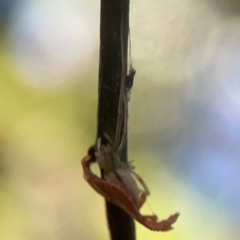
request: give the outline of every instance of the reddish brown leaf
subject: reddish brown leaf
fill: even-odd
[[[88,156],[81,160],[84,173],[84,177],[87,182],[101,195],[108,201],[118,206],[124,210],[137,221],[142,224],[149,229],[157,231],[167,231],[173,229],[172,225],[177,221],[179,214],[180,213],[176,213],[172,215],[166,220],[158,221],[158,217],[155,215],[148,216],[146,215],[142,215],[139,211],[140,208],[145,201],[146,197],[145,195],[140,196],[139,205],[137,205],[132,196],[127,189],[122,188],[115,184],[107,182],[91,172],[90,165],[95,162],[95,158],[92,156]]]

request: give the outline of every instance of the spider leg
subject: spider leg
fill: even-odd
[[[103,134],[104,136],[113,148],[114,144],[114,143],[110,136],[105,132]]]
[[[101,138],[98,138],[96,142],[96,151],[100,151],[101,143]]]
[[[127,50],[124,45],[123,32],[123,21],[121,24],[121,53],[122,63],[121,82],[118,106],[118,113],[116,129],[115,138],[113,142],[110,136],[105,133],[104,134],[105,137],[112,146],[113,151],[120,157],[123,150],[126,145],[127,139],[127,131],[128,125],[127,127],[128,113],[128,103],[127,82],[127,65],[126,58]],[[132,75],[132,79],[134,77],[135,71]],[[123,129],[123,134],[122,131],[122,127]]]
[[[142,178],[136,173],[132,170],[129,170],[132,175],[140,182],[143,188],[146,195],[150,195],[150,192],[146,184]]]
[[[123,97],[124,93],[123,88],[124,88],[123,84],[124,85],[123,79],[121,81],[121,86],[119,98],[118,111],[117,123],[116,130],[115,141],[113,147],[115,148],[116,146],[116,148],[120,145],[121,129],[123,121],[123,106],[122,108],[123,101]],[[123,76],[121,77],[123,78]]]
[[[119,147],[118,152],[121,153],[124,148],[126,144],[127,138],[127,131],[128,125],[127,127],[128,113],[128,108],[127,103],[128,105],[127,97],[126,84],[125,86],[126,76],[124,80],[123,98],[123,102],[122,106],[123,112],[122,110],[123,118],[123,133],[122,137],[121,142],[119,145]]]
[[[124,38],[123,40],[124,33],[123,24],[124,26],[123,17],[121,20],[121,54],[122,64],[121,81],[121,85],[119,98],[118,111],[118,120],[115,141],[116,146],[118,146],[118,154],[122,155],[121,154],[121,153],[125,146],[127,138],[127,92],[126,83],[127,77],[126,79],[127,73],[127,63],[126,58],[127,50],[124,45]],[[120,141],[122,125],[123,125],[123,132],[121,140],[121,143]]]
[[[140,209],[145,202],[147,197],[147,194],[144,192],[142,192],[140,196],[140,198],[138,204],[138,209]]]

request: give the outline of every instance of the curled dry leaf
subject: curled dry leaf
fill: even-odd
[[[158,217],[155,215],[142,215],[139,211],[140,207],[142,206],[146,199],[146,195],[141,195],[138,205],[132,196],[127,189],[122,188],[115,184],[110,182],[105,181],[105,180],[100,178],[96,175],[91,172],[90,167],[91,164],[96,162],[95,157],[93,156],[86,156],[82,161],[82,165],[84,173],[84,177],[87,182],[101,195],[108,201],[118,206],[124,210],[132,217],[137,221],[142,224],[149,229],[156,231],[167,231],[173,229],[172,225],[177,221],[179,214],[180,213],[176,213],[172,215],[166,220],[158,221]]]

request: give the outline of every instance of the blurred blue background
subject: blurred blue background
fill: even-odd
[[[130,158],[135,160],[136,172],[144,178],[152,194],[142,212],[151,214],[153,210],[161,219],[178,210],[181,214],[173,231],[166,233],[151,232],[137,223],[137,240],[149,239],[220,240],[230,239],[235,240],[240,239],[240,146],[240,1],[234,0],[228,1],[218,0],[203,1],[197,0],[171,1],[155,0],[132,0],[130,17],[133,64],[137,71],[130,104],[129,133]],[[99,43],[99,2],[91,0],[6,1],[0,0],[0,182],[0,240],[23,240],[108,239],[104,202],[84,180],[80,160],[86,153],[89,146],[95,141],[96,125]]]

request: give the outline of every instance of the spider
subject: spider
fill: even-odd
[[[108,182],[113,183],[124,189],[128,190],[129,194],[132,198],[136,205],[139,207],[143,204],[143,198],[145,202],[145,200],[147,195],[150,195],[150,192],[145,182],[137,173],[132,170],[136,168],[129,162],[123,162],[120,157],[122,150],[120,146],[117,150],[115,145],[112,141],[108,134],[104,133],[105,138],[108,140],[109,144],[105,145],[101,145],[101,141],[100,137],[97,141],[97,149],[95,153],[96,160],[99,164],[101,169],[103,169],[103,178]],[[143,190],[139,188],[135,180],[136,179],[139,181],[143,188]],[[122,140],[125,141],[125,139]]]
[[[127,139],[127,132],[128,110],[128,103],[130,96],[131,88],[133,84],[133,80],[135,72],[130,63],[130,68],[128,76],[126,74],[125,51],[123,43],[123,39],[121,39],[122,65],[122,75],[118,107],[118,114],[115,137],[114,142],[111,138],[107,133],[102,133],[108,142],[108,145],[101,145],[101,138],[98,138],[96,142],[96,149],[95,153],[96,161],[99,163],[100,167],[103,171],[103,178],[108,182],[113,183],[127,190],[136,204],[138,206],[142,205],[142,199],[146,199],[146,195],[150,195],[150,191],[142,178],[138,174],[134,172],[134,167],[131,162],[123,161],[122,157],[124,149],[126,145]],[[139,188],[135,180],[136,179],[139,181],[143,188],[143,190]],[[121,131],[123,127],[123,133]]]

